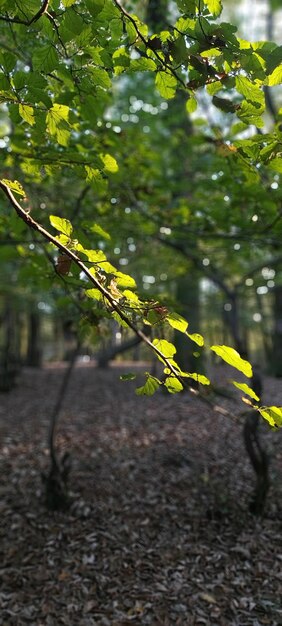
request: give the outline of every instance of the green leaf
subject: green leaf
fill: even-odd
[[[197,108],[197,99],[193,96],[191,96],[186,102],[186,111],[189,113],[193,113]]]
[[[87,165],[85,165],[85,169],[87,176],[85,181],[90,182],[94,189],[97,193],[101,192],[105,190],[106,182],[102,176],[101,172],[97,169]]]
[[[181,332],[185,333],[188,327],[188,322],[182,317],[176,313],[171,313],[165,317],[166,320],[172,328],[173,328],[180,331]]]
[[[210,380],[204,375],[196,373],[189,373],[188,375],[187,373],[187,377],[191,378],[194,380],[198,383],[204,385],[210,385]]]
[[[12,181],[8,179],[1,179],[1,183],[2,181],[12,192],[17,194],[23,197],[26,195],[24,190],[21,184],[16,180]]]
[[[191,340],[195,343],[200,346],[203,346],[204,344],[204,339],[202,335],[198,333],[196,333],[190,334],[186,333],[190,340]]]
[[[215,17],[219,17],[222,11],[222,4],[221,0],[205,0],[205,4],[206,4],[211,14]]]
[[[281,156],[277,156],[269,161],[267,164],[267,166],[277,172],[282,173],[282,160]]]
[[[34,111],[33,107],[29,106],[30,105],[19,104],[19,113],[20,115],[28,124],[33,125],[34,125],[35,121],[34,115]]]
[[[107,258],[104,252],[100,250],[94,250],[84,249],[82,245],[78,244],[76,248],[78,252],[82,252],[83,254],[87,256],[88,260],[89,261],[93,263],[99,263],[107,260]]]
[[[46,118],[46,122],[49,133],[55,137],[60,145],[66,146],[68,143],[70,132],[67,128],[68,122],[69,111],[70,111],[68,106],[56,103],[52,107],[48,112]]]
[[[257,85],[253,83],[247,78],[241,75],[236,77],[235,82],[236,88],[238,92],[251,102],[255,103],[259,103],[264,109],[265,103],[265,98],[263,90]]]
[[[47,74],[53,71],[59,64],[58,56],[56,51],[53,45],[49,45],[47,46],[43,46],[41,47],[37,46],[34,53],[32,58],[34,70],[38,70],[47,73]]]
[[[106,70],[99,68],[89,68],[91,72],[92,78],[94,82],[94,86],[99,86],[104,88],[105,89],[110,89],[111,87],[111,80]]]
[[[117,162],[115,158],[109,154],[101,155],[102,154],[99,155],[104,164],[104,170],[112,173],[116,173],[118,170],[118,166]]]
[[[226,362],[243,373],[243,374],[249,378],[253,377],[252,376],[252,368],[249,362],[241,358],[238,352],[234,349],[225,345],[215,345],[210,348],[212,350],[221,358]]]
[[[129,381],[127,380],[132,380],[136,379],[136,374],[132,373],[128,373],[120,376],[120,380]]]
[[[86,1],[86,5],[90,14],[95,18],[103,9],[105,4],[105,0],[84,0]]]
[[[266,407],[258,409],[263,418],[273,427],[282,427],[282,407],[270,406],[271,407]]]
[[[63,121],[68,121],[69,111],[69,107],[61,104],[55,103],[52,108],[48,111],[46,120],[49,130],[50,134],[56,134],[58,125]]]
[[[72,237],[71,236],[73,229],[71,222],[67,219],[58,217],[59,216],[50,215],[49,218],[51,224],[54,228],[68,237]]]
[[[156,64],[152,59],[141,57],[142,58],[132,60],[130,64],[130,69],[133,71],[154,71],[158,68]]]
[[[165,386],[169,392],[170,393],[177,393],[183,390],[183,386],[182,384],[176,377],[172,376],[168,376],[165,381],[164,384]]]
[[[90,232],[97,234],[102,237],[102,238],[107,240],[111,240],[111,238],[110,234],[103,229],[99,224],[93,223],[95,224],[92,224],[90,228],[89,227]]]
[[[156,392],[159,387],[161,383],[158,379],[154,377],[147,373],[147,379],[144,385],[136,389],[135,392],[138,395],[144,395],[151,396]]]
[[[89,298],[94,299],[98,301],[102,301],[103,300],[103,296],[101,292],[97,289],[95,288],[91,288],[93,289],[87,289],[86,288],[85,293]]]
[[[257,401],[259,401],[260,398],[256,395],[252,388],[250,388],[247,384],[243,383],[239,383],[235,381],[232,381],[233,385],[244,393],[248,395],[252,398]]]
[[[157,72],[155,80],[156,87],[161,95],[166,99],[170,99],[174,97],[176,92],[177,82],[176,78],[172,74],[165,72]]]
[[[210,83],[206,85],[206,89],[209,94],[210,95],[212,96],[223,89],[223,85],[222,85],[221,81],[217,80],[215,81]]]
[[[176,350],[175,346],[171,343],[164,339],[154,339],[152,343],[156,346],[156,347],[163,355],[165,357],[169,359],[173,357],[173,356],[176,352]]]
[[[244,123],[249,125],[253,124],[260,128],[263,127],[264,123],[261,116],[265,109],[257,103],[253,103],[247,100],[244,100],[236,111],[237,115]]]
[[[272,73],[268,76],[268,85],[271,86],[278,85],[282,83],[282,65],[281,65],[277,67],[276,67]]]
[[[118,287],[125,288],[136,288],[136,284],[135,280],[131,276],[119,271],[115,271],[114,273]]]

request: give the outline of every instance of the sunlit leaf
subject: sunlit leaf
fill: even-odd
[[[111,240],[111,238],[110,234],[103,229],[99,224],[93,223],[95,224],[92,224],[89,230],[92,232],[97,234],[102,237],[102,238],[107,240]]]
[[[173,312],[174,313],[170,313],[166,316],[166,320],[172,328],[179,330],[179,331],[184,333],[187,329],[188,325],[188,322],[178,314]]]
[[[119,271],[115,271],[115,275],[116,281],[118,286],[122,288],[135,288],[136,284],[135,280],[131,276]]]
[[[171,74],[163,71],[164,72],[157,72],[155,80],[155,83],[160,95],[167,99],[173,98],[175,94],[177,85],[177,81],[175,77]]]
[[[282,83],[282,64],[281,64],[273,70],[273,71],[268,77],[268,85],[271,86],[278,85]]]
[[[105,170],[112,173],[116,173],[118,170],[118,166],[117,162],[114,157],[109,154],[104,154],[106,155],[100,155],[100,157],[102,160],[103,161]]]
[[[232,381],[233,385],[244,393],[248,395],[252,398],[257,401],[259,401],[259,397],[256,394],[253,389],[248,386],[247,384],[243,383],[239,383],[235,381]]]
[[[87,289],[86,288],[85,293],[89,298],[94,299],[100,301],[103,299],[103,295],[102,294],[98,289],[94,288],[92,289]]]
[[[263,418],[273,427],[282,427],[282,407],[270,406],[271,407],[267,407],[259,408],[259,411]]]
[[[209,348],[213,351],[221,358],[230,365],[240,371],[246,376],[250,378],[252,377],[252,368],[249,362],[241,358],[238,352],[234,349],[225,345],[214,345]]]
[[[211,14],[215,17],[219,17],[222,11],[222,4],[221,0],[205,0],[205,4],[206,4]]]
[[[154,377],[149,374],[147,374],[147,379],[144,385],[140,387],[138,387],[135,391],[137,395],[144,395],[151,396],[156,392],[159,387],[161,383],[158,379]]]
[[[193,333],[191,334],[187,333],[187,335],[191,341],[192,340],[195,343],[200,346],[203,346],[204,344],[204,339],[202,335],[198,333]]]
[[[2,182],[14,193],[23,197],[25,197],[25,192],[21,184],[16,180],[12,181],[8,179],[1,179],[1,183]]]
[[[164,339],[154,339],[153,341],[153,345],[155,345],[158,350],[163,354],[163,356],[169,359],[173,357],[176,352],[176,350],[175,346],[171,343]]]
[[[50,215],[49,218],[51,225],[57,230],[67,236],[70,237],[72,233],[73,229],[71,222],[67,219],[58,217],[59,216]]]
[[[204,385],[210,385],[210,380],[204,375],[196,373],[189,373],[188,372],[187,377],[191,378],[197,382],[198,383]]]
[[[164,384],[167,389],[170,393],[177,393],[183,390],[183,385],[176,377],[172,376],[168,376],[165,380]]]
[[[29,106],[30,105],[19,104],[19,113],[22,118],[29,124],[32,126],[35,122],[34,114],[34,110],[33,107]]]

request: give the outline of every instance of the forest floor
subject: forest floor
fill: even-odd
[[[188,393],[174,396],[160,392],[152,397],[137,397],[134,392],[136,382],[124,382],[119,379],[121,371],[132,371],[132,366],[122,370],[118,366],[102,371],[92,366],[77,366],[73,372],[62,410],[57,436],[58,450],[70,452],[72,461],[70,480],[71,506],[66,512],[49,512],[44,505],[42,475],[48,468],[48,453],[46,446],[48,422],[65,370],[59,366],[23,370],[13,392],[0,394],[0,626],[124,626],[128,624],[158,626],[243,626],[282,625],[282,460],[281,431],[274,432],[264,425],[261,433],[271,455],[271,483],[265,515],[261,518],[252,517],[247,508],[255,477],[246,457],[242,439],[242,418],[234,416],[246,409],[239,399],[234,401],[218,397],[216,401],[235,415],[228,417],[204,404]],[[265,404],[282,404],[282,381],[265,378]],[[218,367],[219,385],[224,382],[225,369]]]

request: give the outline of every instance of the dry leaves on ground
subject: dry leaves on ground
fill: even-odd
[[[1,513],[0,614],[3,626],[122,626],[128,624],[159,626],[257,626],[282,624],[281,480],[282,472],[281,435],[263,427],[263,435],[272,456],[270,489],[266,514],[263,519],[253,518],[248,512],[248,499],[255,481],[242,444],[241,422],[218,413],[187,394],[172,396],[159,393],[150,398],[135,397],[133,383],[119,381],[119,368],[101,371],[93,367],[76,367],[63,405],[57,437],[58,449],[71,451],[72,465],[70,483],[72,502],[69,511],[52,513],[44,508],[41,474],[48,466],[46,443],[49,416],[65,370],[59,367],[24,371],[16,389],[11,394],[1,394],[0,423]],[[281,382],[268,378],[266,388],[272,403],[281,404]],[[234,413],[234,404],[225,398],[222,403]]]

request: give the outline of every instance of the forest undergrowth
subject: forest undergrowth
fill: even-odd
[[[229,418],[188,394],[169,395],[159,392],[153,397],[137,397],[134,392],[135,382],[124,382],[119,379],[120,374],[133,369],[131,364],[127,368],[116,366],[103,371],[91,366],[78,365],[74,370],[61,412],[56,441],[60,453],[70,452],[70,509],[60,512],[49,512],[44,505],[42,476],[48,469],[47,433],[49,416],[56,399],[65,370],[62,365],[23,370],[14,391],[0,396],[0,494],[0,623],[4,626],[121,626],[128,624],[159,626],[263,626],[282,626],[281,480],[282,474],[281,432],[273,432],[266,426],[262,426],[262,437],[271,457],[271,483],[264,517],[255,517],[249,513],[248,504],[254,484],[253,472],[245,453],[242,435],[243,418]],[[282,393],[280,380],[265,377],[265,403],[282,405]],[[236,415],[245,409],[241,402],[219,397],[216,402]],[[225,366],[219,366],[217,376],[220,385],[226,376]]]

